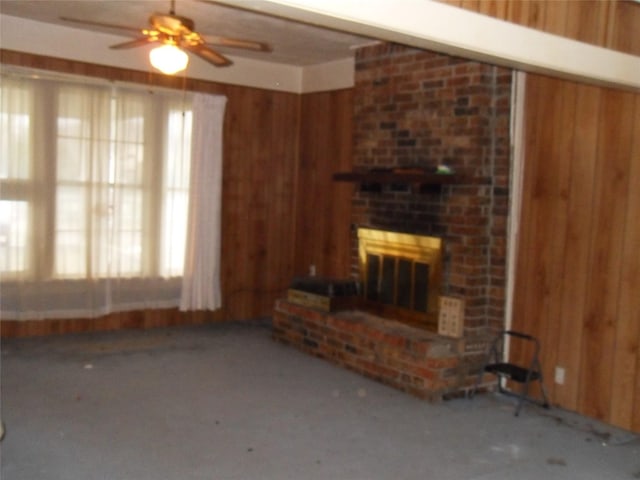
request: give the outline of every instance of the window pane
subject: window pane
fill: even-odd
[[[133,143],[144,143],[145,137],[144,133],[145,121],[145,117],[149,103],[148,95],[130,92],[121,92],[114,100],[113,105],[112,130],[113,136],[118,142]]]
[[[126,184],[131,185],[138,184],[142,184],[144,159],[144,144],[123,143],[117,144],[113,166],[114,171],[112,180],[119,184]]]
[[[91,144],[88,140],[84,140],[79,138],[59,138],[58,143],[57,179],[62,180],[69,180],[84,181],[88,180],[90,175],[89,162],[91,148]]]
[[[166,174],[166,188],[177,188],[188,189],[190,181],[191,143],[192,111],[174,110],[169,112],[167,135]]]
[[[59,91],[57,129],[58,136],[57,149],[57,180],[80,181],[107,181],[109,172],[110,138],[110,95],[108,91],[88,87],[68,86],[62,86]]]
[[[54,269],[56,277],[79,278],[87,275],[86,262],[87,245],[86,236],[86,205],[89,200],[84,187],[58,185],[56,197],[56,217],[54,257]]]
[[[189,195],[191,152],[191,135],[192,113],[181,108],[173,108],[169,113],[167,128],[167,142],[165,160],[165,170],[163,192],[163,215],[161,249],[160,272],[161,276],[179,276],[183,274],[186,248],[187,227],[189,203]]]
[[[121,277],[142,276],[142,235],[140,231],[133,231],[121,230],[114,235],[113,252],[112,258],[113,263],[108,271],[110,275]]]
[[[57,131],[59,137],[67,137],[100,140],[108,140],[110,129],[109,115],[110,109],[110,92],[102,89],[88,87],[70,86],[60,86],[58,98],[58,112]]]
[[[114,234],[114,247],[113,258],[118,264],[115,273],[127,276],[135,275],[139,276],[143,274],[142,242],[143,206],[143,197],[141,189],[121,189],[118,202],[116,204],[113,230]]]
[[[187,192],[177,190],[165,193],[165,201],[163,207],[163,221],[161,263],[160,272],[163,277],[178,276],[183,274],[186,246],[186,239],[189,197]]]
[[[21,201],[0,201],[0,273],[14,273],[23,272],[28,269],[28,249],[27,251],[29,216],[29,207],[27,202]]]
[[[33,95],[30,87],[21,85],[14,80],[3,78],[0,93],[0,143],[0,179],[30,179],[31,159],[32,154],[31,147],[31,123],[30,118],[33,106]]]

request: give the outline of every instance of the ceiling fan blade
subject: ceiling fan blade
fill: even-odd
[[[145,45],[152,42],[157,40],[149,37],[142,37],[114,45],[112,45],[108,48],[113,49],[126,49],[138,47]]]
[[[198,44],[194,45],[185,45],[183,48],[193,53],[208,62],[214,65],[219,67],[231,65],[232,62],[227,58],[206,46],[202,44]]]
[[[268,44],[260,42],[248,40],[217,36],[202,35],[203,40],[208,44],[228,47],[245,49],[266,52],[268,52],[272,50]]]
[[[58,18],[64,21],[82,24],[115,29],[125,30],[140,33],[141,29],[134,27],[118,25],[100,22],[88,20],[72,18],[63,16]]]

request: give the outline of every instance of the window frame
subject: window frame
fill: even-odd
[[[41,281],[86,280],[99,280],[113,278],[109,275],[87,275],[68,277],[56,275],[55,266],[56,222],[57,204],[56,197],[60,187],[60,182],[56,174],[58,163],[58,136],[57,131],[59,91],[59,85],[68,83],[53,79],[45,79],[34,84],[31,115],[30,138],[32,148],[30,161],[32,175],[28,180],[0,178],[0,201],[27,201],[30,218],[28,222],[31,241],[27,242],[28,254],[26,270],[0,272],[0,281],[27,280]],[[160,94],[169,98],[162,102],[152,102],[145,115],[145,138],[147,129],[155,131],[155,142],[148,144],[146,138],[144,144],[142,182],[141,192],[142,202],[152,202],[159,206],[155,209],[144,208],[140,226],[143,238],[140,245],[142,252],[140,271],[133,275],[125,275],[126,278],[179,278],[182,274],[163,275],[163,264],[168,264],[161,257],[163,250],[164,214],[165,176],[168,170],[167,162],[169,119],[170,113],[176,111],[175,105],[181,104],[181,112],[191,114],[191,107],[183,92],[143,89],[99,84],[97,88],[108,88],[137,95]],[[87,260],[87,268],[92,269],[91,261]],[[81,88],[86,85],[71,81]],[[44,97],[49,96],[49,101],[42,101]]]

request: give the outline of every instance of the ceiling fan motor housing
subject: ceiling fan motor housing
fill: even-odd
[[[155,13],[149,17],[150,24],[157,30],[169,36],[179,36],[192,33],[195,27],[194,21],[188,18],[172,14],[167,14]]]

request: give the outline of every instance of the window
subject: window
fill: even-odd
[[[179,277],[183,271],[189,190],[191,111],[185,108],[183,95],[144,92],[110,87],[65,84],[51,81],[7,78],[1,83],[0,130],[0,272],[3,282],[15,279],[37,281],[92,280],[114,278],[158,278]]]
[[[184,94],[107,85],[91,85],[15,75],[3,77],[0,92],[0,304],[2,319],[25,319],[91,317],[122,310],[175,307],[180,305],[185,261],[190,182],[193,97]]]
[[[27,246],[31,213],[30,204],[26,200],[32,172],[31,112],[33,111],[33,91],[27,86],[4,81],[0,90],[0,134],[2,138],[0,148],[0,273],[13,273],[24,272],[30,268]]]

